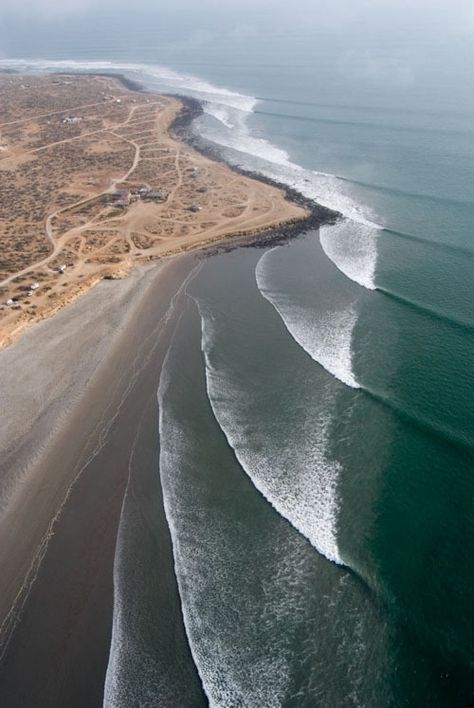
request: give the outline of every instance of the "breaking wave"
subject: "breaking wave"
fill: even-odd
[[[353,373],[351,348],[352,332],[357,319],[357,315],[352,305],[341,309],[317,311],[316,309],[304,306],[295,301],[285,289],[278,288],[272,281],[270,273],[270,263],[279,250],[278,247],[265,253],[258,262],[256,270],[256,280],[260,291],[278,312],[291,335],[312,358],[343,383],[353,388],[360,388]]]
[[[309,540],[313,547],[328,559],[338,564],[343,564],[337,544],[337,520],[339,503],[337,487],[340,470],[339,463],[329,458],[327,452],[332,419],[330,393],[326,404],[313,411],[311,423],[304,429],[290,428],[284,441],[273,430],[272,417],[259,415],[258,408],[261,400],[267,395],[264,389],[256,391],[254,387],[234,378],[220,359],[215,326],[212,312],[199,302],[202,327],[202,348],[205,359],[208,396],[215,416],[239,462],[258,490],[285,519]],[[321,390],[321,400],[325,396]],[[289,468],[293,474],[288,475]]]
[[[271,258],[272,251],[268,251],[259,261],[255,273],[259,289],[262,294],[274,307],[282,319],[291,335],[308,354],[331,374],[351,388],[360,388],[352,371],[351,346],[352,333],[357,317],[353,309],[321,313],[313,311],[294,302],[286,293],[272,289],[267,279],[266,264],[269,257]]]
[[[375,278],[377,259],[377,238],[379,229],[369,224],[362,223],[347,219],[343,219],[331,227],[324,226],[320,227],[320,243],[327,257],[349,278],[363,287],[372,290],[376,289]]]

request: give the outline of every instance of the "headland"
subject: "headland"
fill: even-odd
[[[0,226],[0,349],[10,344],[28,325],[50,316],[105,278],[123,278],[136,266],[214,244],[258,235],[310,219],[311,213],[307,206],[292,199],[285,190],[236,171],[183,141],[183,128],[193,115],[189,105],[177,98],[143,93],[124,80],[105,76],[73,75],[26,76],[0,73],[0,192],[1,215]]]

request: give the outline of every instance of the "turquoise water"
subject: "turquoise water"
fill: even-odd
[[[414,63],[418,78],[412,83],[395,63],[397,35],[383,49],[386,72],[379,80],[336,62],[343,40],[308,32],[264,33],[260,30],[219,40],[183,43],[161,30],[131,25],[127,43],[123,23],[113,19],[103,40],[101,17],[87,35],[80,23],[61,39],[58,32],[10,43],[4,64],[32,70],[117,70],[150,88],[175,91],[204,100],[204,114],[193,125],[194,135],[231,161],[286,183],[344,214],[338,225],[311,232],[275,249],[245,249],[207,259],[188,289],[187,304],[162,377],[160,392],[161,478],[186,632],[194,661],[210,704],[218,706],[464,706],[474,700],[473,594],[474,298],[473,289],[474,153],[471,80],[459,54],[447,65],[443,47],[429,46],[435,62]],[[127,681],[141,681],[137,661]],[[358,70],[365,52],[352,54]]]

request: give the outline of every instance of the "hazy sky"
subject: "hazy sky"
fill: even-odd
[[[0,57],[81,58],[73,53],[87,53],[90,58],[117,59],[119,47],[128,60],[183,66],[192,73],[195,61],[203,67],[221,62],[228,65],[276,63],[276,51],[280,52],[282,64],[309,64],[330,80],[342,76],[357,83],[361,90],[368,85],[387,91],[391,88],[414,92],[431,83],[433,96],[436,89],[449,91],[457,83],[459,100],[463,100],[473,81],[474,45],[474,0],[142,0],[138,3],[127,0],[0,0]]]
[[[91,14],[103,9],[133,14],[147,7],[156,15],[161,15],[164,20],[190,14],[197,19],[199,25],[205,26],[212,16],[221,24],[251,23],[273,22],[283,18],[295,25],[319,24],[335,30],[353,27],[363,30],[365,26],[390,28],[393,22],[397,27],[406,26],[413,22],[420,23],[446,31],[463,33],[474,29],[474,0],[294,0],[290,2],[282,0],[143,0],[138,4],[123,0],[1,0],[0,17],[17,18],[19,22],[35,17],[46,21],[65,16]]]

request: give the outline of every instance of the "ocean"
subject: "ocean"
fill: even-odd
[[[472,225],[474,221],[474,132],[470,86],[454,85],[436,62],[419,85],[388,60],[387,75],[364,83],[347,62],[336,71],[326,45],[306,36],[238,35],[230,53],[225,41],[166,44],[160,34],[123,42],[123,29],[113,23],[106,42],[97,28],[42,45],[16,46],[0,66],[28,71],[100,71],[121,73],[147,88],[198,98],[205,109],[192,126],[193,138],[231,163],[274,179],[342,214],[337,224],[306,232],[283,244],[219,253],[202,261],[186,286],[186,303],[158,385],[160,460],[150,485],[160,485],[174,561],[156,557],[154,544],[132,519],[140,517],[140,496],[126,495],[116,563],[116,612],[105,698],[106,706],[152,705],[277,707],[384,706],[449,708],[474,702],[474,533],[472,509],[474,489],[474,314]],[[173,611],[187,642],[175,667],[166,660],[171,630],[156,585],[161,562],[178,586],[179,608]],[[147,518],[153,518],[153,494],[143,495]],[[126,624],[131,616],[141,618],[142,635]]]

